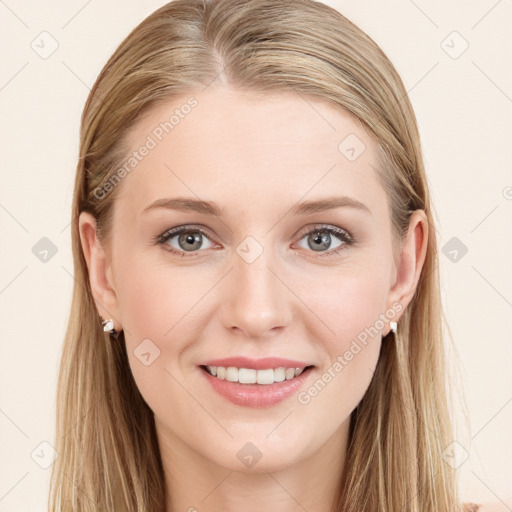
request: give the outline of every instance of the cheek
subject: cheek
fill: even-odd
[[[382,321],[388,290],[386,286],[387,274],[368,270],[343,269],[343,272],[330,275],[327,279],[317,281],[315,287],[311,281],[304,292],[305,303],[315,315],[308,315],[312,323],[316,322],[324,340],[329,346],[328,353],[333,358],[348,349],[353,339],[364,338],[364,333],[370,331],[370,338],[380,338],[380,332],[385,327]]]
[[[168,344],[168,339],[176,338],[176,334],[186,325],[189,329],[191,320],[195,318],[200,308],[199,303],[209,286],[209,277],[200,271],[192,271],[185,268],[181,269],[164,261],[155,263],[154,258],[146,258],[142,256],[125,262],[124,277],[119,288],[119,294],[118,298],[123,322],[133,341],[149,338],[162,343]]]
[[[340,406],[338,413],[341,419],[356,407],[370,383],[380,352],[382,331],[385,327],[385,309],[387,293],[385,273],[375,271],[359,272],[353,271],[331,278],[329,286],[312,287],[308,297],[308,304],[319,318],[317,324],[322,327],[317,330],[318,339],[322,344],[326,356],[319,369],[319,381],[313,390],[304,397],[304,404],[310,398],[315,400],[320,407],[329,407],[338,402]]]
[[[125,255],[121,265],[117,267],[116,282],[128,356],[133,375],[142,394],[151,407],[157,409],[162,399],[161,389],[169,389],[166,399],[177,399],[183,395],[183,391],[177,383],[187,378],[190,365],[191,353],[196,341],[201,339],[204,326],[209,318],[208,294],[219,280],[219,275],[205,268],[186,266],[179,268],[175,261],[171,263],[164,258],[140,254]]]
[[[310,296],[314,304],[312,308],[334,333],[322,328],[324,335],[319,337],[326,355],[311,385],[300,392],[297,398],[303,409],[300,413],[306,418],[323,417],[323,421],[315,423],[314,427],[320,437],[329,437],[341,423],[347,419],[362,399],[371,382],[380,352],[381,344],[381,314],[385,305],[385,295],[382,282],[375,275],[363,277],[359,275],[349,278],[345,275],[343,279],[332,283],[335,290],[326,295],[317,292]]]
[[[130,265],[120,290],[119,297],[129,364],[138,389],[150,408],[159,416],[171,422],[170,411],[185,411],[190,407],[189,398],[179,383],[183,381],[184,376],[180,366],[191,340],[199,338],[198,303],[205,290],[198,288],[196,280],[190,280],[190,275],[170,266],[158,264],[140,258]]]

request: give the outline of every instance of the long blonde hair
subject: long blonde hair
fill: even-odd
[[[415,115],[400,77],[377,43],[337,11],[314,0],[176,0],[163,6],[138,25],[123,41],[101,71],[89,95],[82,116],[79,153],[72,209],[72,238],[75,282],[69,322],[62,353],[58,385],[56,439],[57,458],[52,471],[49,505],[52,512],[164,512],[166,500],[162,462],[158,448],[153,413],[140,394],[129,368],[123,334],[116,340],[103,332],[92,295],[78,231],[79,212],[89,211],[97,218],[100,240],[107,245],[113,202],[118,188],[104,198],[94,193],[116,173],[126,152],[125,138],[131,127],[149,107],[222,79],[241,90],[262,92],[290,90],[328,100],[351,113],[369,129],[379,145],[379,177],[388,195],[396,249],[406,232],[412,210],[424,209],[429,223],[428,251],[416,293],[400,319],[399,333],[383,342],[378,366],[366,394],[352,414],[346,462],[333,508],[334,512],[461,512],[455,472],[441,456],[453,437],[442,326],[445,321],[441,307],[436,230]]]

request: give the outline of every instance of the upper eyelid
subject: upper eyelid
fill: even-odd
[[[304,235],[316,230],[320,231],[323,230],[334,232],[337,235],[337,231],[341,231],[347,234],[348,237],[352,238],[351,233],[347,229],[329,224],[316,223],[311,226],[297,231],[295,236],[301,233]]]
[[[177,226],[166,230],[161,234],[157,236],[157,240],[160,240],[168,235],[168,239],[173,238],[183,232],[191,231],[192,232],[196,231],[208,236],[208,238],[215,240],[215,237],[213,237],[208,229],[202,226],[194,226],[185,225],[181,226]]]

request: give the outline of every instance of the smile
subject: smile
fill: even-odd
[[[314,366],[292,367],[279,366],[275,368],[265,368],[266,365],[258,369],[245,367],[208,365],[199,365],[200,374],[204,376],[206,383],[215,394],[238,406],[253,408],[263,408],[273,406],[294,396],[315,375]]]
[[[211,375],[218,379],[241,384],[255,384],[268,385],[292,379],[302,374],[303,371],[310,367],[300,368],[287,368],[283,367],[264,369],[239,368],[231,366],[227,367],[206,365],[201,367]]]

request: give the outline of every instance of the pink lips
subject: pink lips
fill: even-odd
[[[256,408],[261,408],[274,405],[295,394],[312,373],[312,368],[305,369],[300,375],[288,380],[267,385],[255,384],[242,384],[221,379],[209,374],[203,367],[201,372],[214,391],[231,402],[237,405]],[[287,368],[305,368],[309,364],[294,360],[279,358],[265,358],[256,360],[243,357],[234,357],[205,361],[201,366],[215,366],[259,369],[265,369],[282,367]]]

